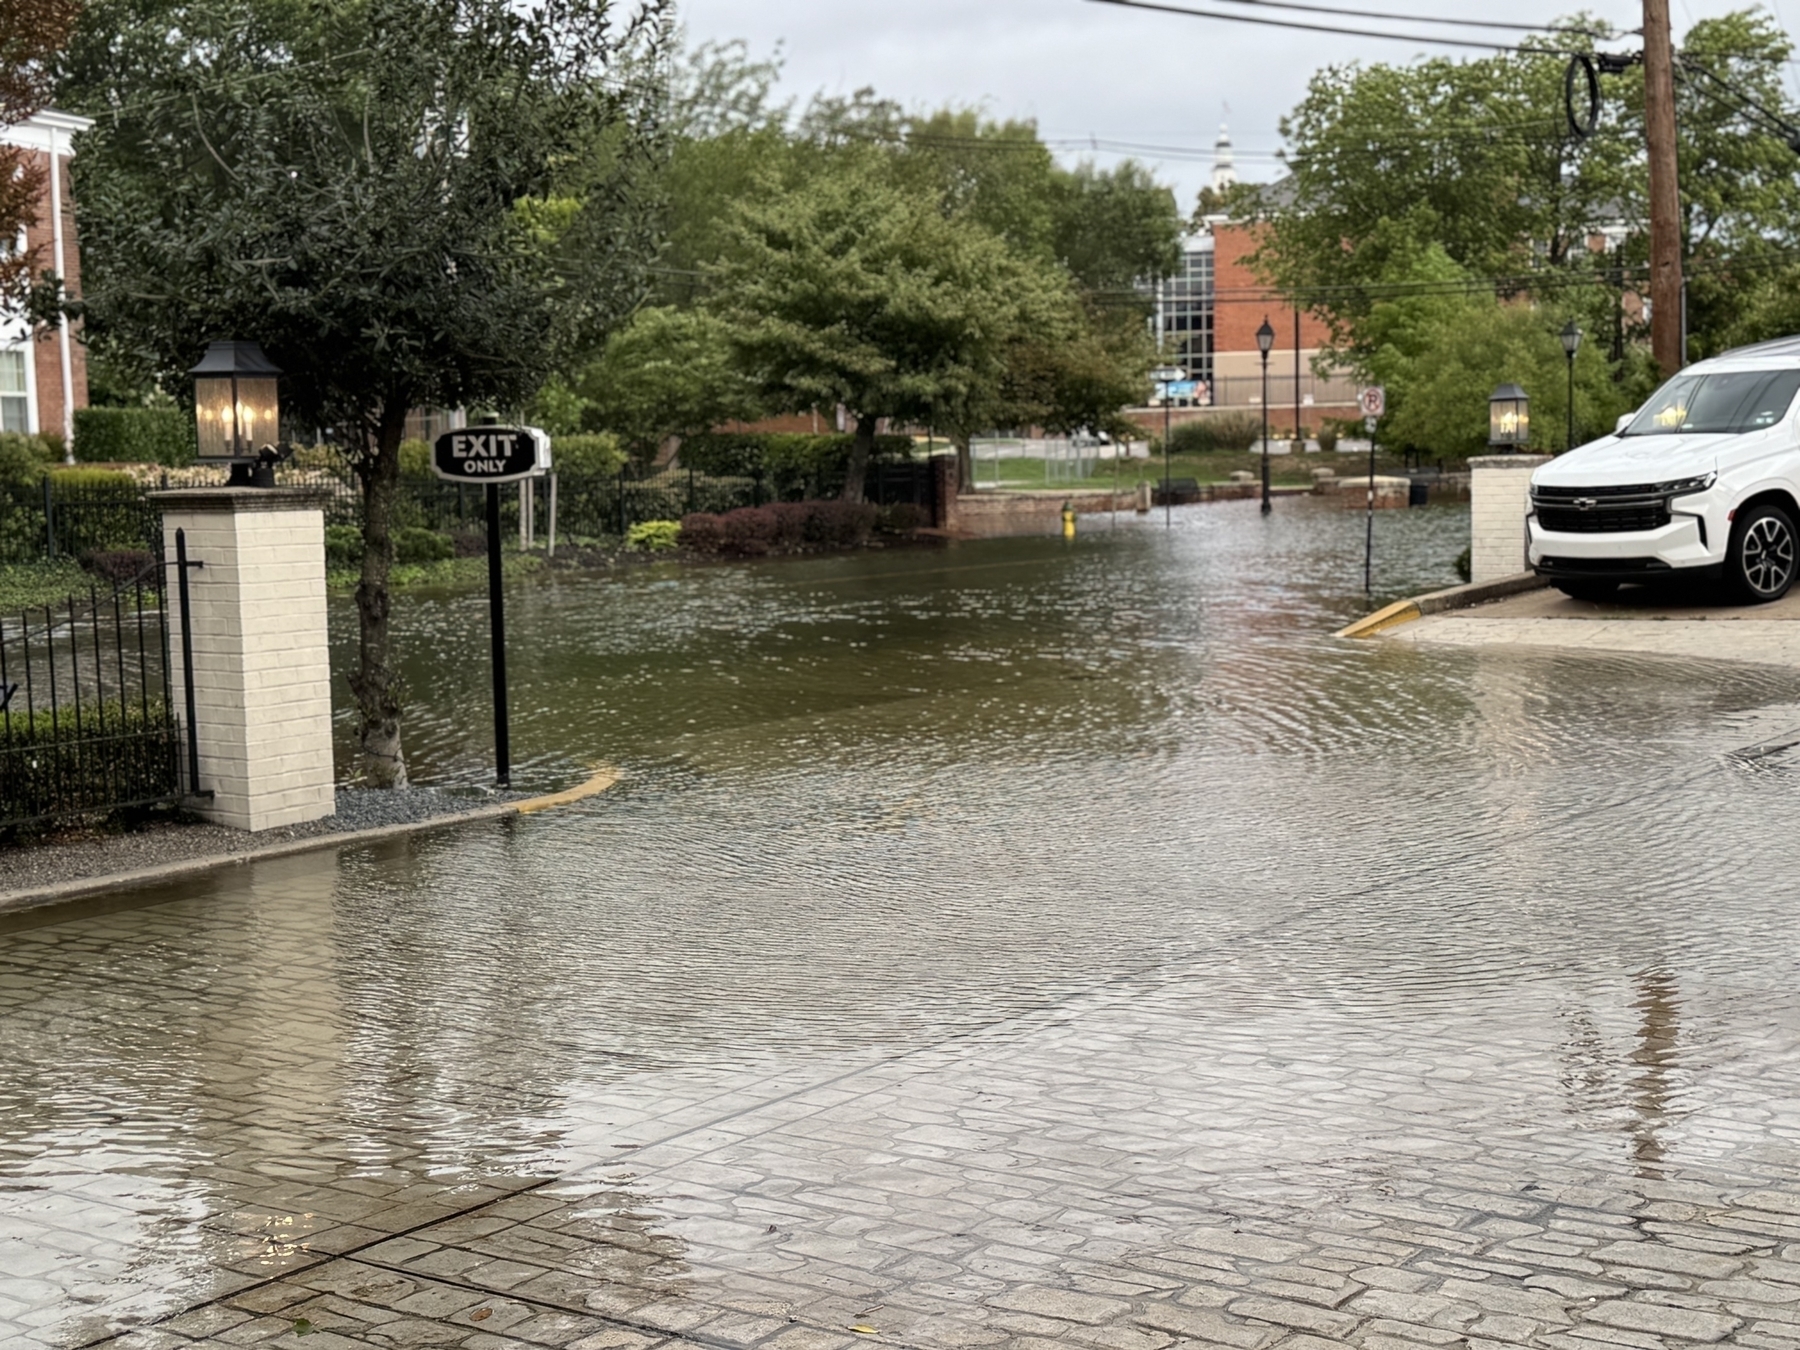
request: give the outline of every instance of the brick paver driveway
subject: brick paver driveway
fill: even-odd
[[[1197,605],[1228,534],[1173,554],[1190,589],[1157,591],[1161,555],[1083,547],[944,593],[858,585],[828,678],[788,646],[770,661],[802,694],[782,716],[637,740],[620,791],[564,815],[268,864],[0,933],[0,1341],[8,1345],[645,1346],[1095,1350],[1800,1345],[1800,776],[1800,675],[1721,665],[1327,642],[1328,616],[1259,592]],[[705,679],[710,642],[749,642],[723,621],[693,624],[682,655]],[[1328,518],[1273,522],[1301,550]],[[912,620],[939,630],[934,646],[906,647]]]

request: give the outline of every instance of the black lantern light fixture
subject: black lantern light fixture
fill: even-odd
[[[256,342],[214,341],[190,374],[194,377],[198,461],[230,465],[229,487],[274,487],[273,466],[286,455],[279,445],[279,381],[282,371],[270,362]]]
[[[1575,428],[1575,387],[1574,380],[1575,360],[1584,336],[1582,329],[1571,319],[1561,331],[1559,336],[1567,361],[1568,384],[1567,441],[1566,448],[1572,450],[1576,445]]]
[[[1261,511],[1265,516],[1271,512],[1269,446],[1269,411],[1268,366],[1276,334],[1269,319],[1266,315],[1255,335],[1261,358],[1262,384]]]
[[[1498,387],[1490,398],[1490,446],[1505,451],[1515,451],[1529,443],[1529,400],[1524,390],[1515,384],[1508,383]]]

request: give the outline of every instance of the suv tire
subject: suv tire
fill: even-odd
[[[1767,603],[1780,599],[1789,591],[1800,571],[1800,534],[1789,511],[1766,501],[1743,510],[1734,522],[1725,563],[1727,581],[1735,596],[1746,603]]]

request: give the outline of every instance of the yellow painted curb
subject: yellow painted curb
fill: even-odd
[[[600,767],[589,779],[573,788],[557,793],[540,796],[521,801],[516,804],[516,810],[522,814],[529,814],[573,803],[601,793],[609,789],[619,781],[620,775],[616,769],[609,767]]]
[[[1416,600],[1402,600],[1389,605],[1355,622],[1339,631],[1335,636],[1350,638],[1368,637],[1423,617],[1423,611]]]

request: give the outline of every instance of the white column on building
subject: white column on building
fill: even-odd
[[[58,129],[53,126],[49,128],[49,170],[52,237],[56,271],[59,279],[59,296],[62,291],[61,279],[67,277],[67,270],[64,235],[62,180]],[[74,463],[74,439],[73,422],[74,400],[71,337],[66,316],[58,315],[58,334],[62,399],[62,416],[66,463]]]

